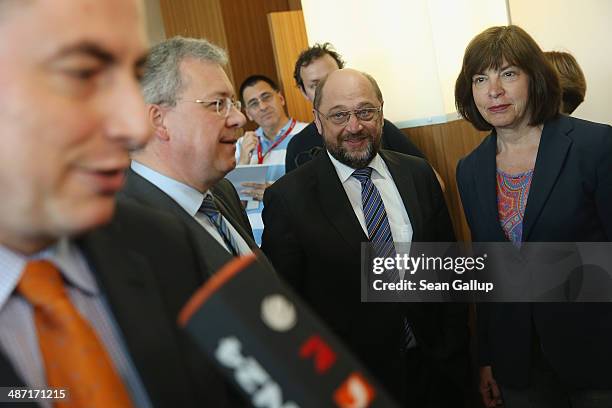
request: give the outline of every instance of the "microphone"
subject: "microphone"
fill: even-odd
[[[188,332],[200,348],[217,366],[222,374],[233,383],[255,407],[297,408],[302,407],[330,407],[351,408],[380,407],[391,408],[399,406],[341,343],[284,283],[257,261],[254,254],[231,260],[197,290],[179,313],[178,324]]]

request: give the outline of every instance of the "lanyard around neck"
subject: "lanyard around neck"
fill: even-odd
[[[278,138],[266,152],[264,155],[262,151],[261,143],[258,143],[257,148],[258,164],[263,164],[265,156],[269,153],[283,141],[291,132],[295,126],[296,122],[296,119],[292,119],[291,123],[287,130]]]

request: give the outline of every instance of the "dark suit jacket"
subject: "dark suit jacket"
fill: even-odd
[[[538,242],[579,242],[610,241],[612,237],[612,127],[564,116],[545,122],[524,216],[523,241]],[[533,304],[493,304],[478,306],[479,353],[480,365],[492,365],[497,382],[512,386],[526,386],[531,359],[532,326],[537,330],[544,355],[564,382],[573,387],[600,388],[612,388],[612,354],[609,349],[612,342],[612,304],[567,304],[537,303]],[[471,229],[473,240],[477,242],[498,242],[507,240],[499,224],[496,199],[496,166],[497,138],[494,131],[469,155],[458,163],[457,179],[466,217]]]
[[[197,243],[202,262],[206,267],[207,274],[211,275],[232,258],[231,254],[224,248],[189,214],[175,201],[156,186],[129,168],[125,185],[119,197],[126,197],[134,200],[143,205],[170,213],[184,222],[194,237]],[[261,252],[254,241],[252,231],[246,214],[242,206],[236,191],[228,180],[223,179],[211,189],[217,205],[222,214],[232,225],[264,264],[271,267],[265,256]]]
[[[316,127],[315,123],[312,122],[292,138],[287,146],[285,161],[285,168],[286,174],[294,169],[312,159],[313,155],[309,152],[316,147],[323,147],[323,140]],[[423,154],[410,140],[404,133],[389,121],[385,119],[383,126],[383,133],[381,139],[381,148],[384,149],[424,158]]]
[[[225,382],[185,334],[177,328],[176,320],[179,310],[203,281],[193,242],[184,226],[168,216],[130,203],[120,203],[112,223],[83,236],[76,241],[89,263],[106,298],[123,337],[129,354],[154,406],[171,408],[176,407],[229,406]],[[0,354],[0,385],[24,385],[17,375],[5,356]]]
[[[368,241],[352,208],[331,161],[325,152],[316,158],[283,177],[265,191],[263,217],[265,225],[262,248],[278,271],[351,350],[396,398],[404,401],[410,385],[404,381],[404,361],[399,350],[399,342],[402,336],[402,319],[407,315],[427,361],[425,370],[453,372],[457,379],[465,377],[465,372],[455,371],[447,363],[463,353],[467,337],[465,309],[461,306],[448,307],[437,304],[360,303],[360,271],[361,243]],[[413,241],[454,241],[454,235],[445,203],[436,178],[431,168],[423,159],[389,151],[381,151],[381,155],[388,167],[403,200],[414,231]],[[441,374],[437,379],[438,393],[445,388]],[[413,374],[425,372],[409,367]]]

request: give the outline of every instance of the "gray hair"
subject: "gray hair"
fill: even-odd
[[[327,81],[328,75],[321,80],[317,85],[315,92],[315,96],[313,101],[313,105],[316,110],[318,110],[322,102],[323,96],[323,89]],[[382,93],[375,79],[369,74],[365,72],[358,71],[370,82],[377,98],[379,102],[383,103],[383,98]]]
[[[180,63],[187,58],[191,58],[224,66],[228,61],[227,54],[223,49],[203,39],[188,38],[177,36],[156,44],[151,48],[145,64],[145,71],[141,83],[145,101],[149,104],[175,106],[177,97],[183,89],[184,83],[180,70]]]

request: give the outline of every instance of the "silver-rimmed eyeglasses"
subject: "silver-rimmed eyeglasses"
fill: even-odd
[[[236,101],[229,97],[225,97],[210,101],[198,99],[194,100],[182,100],[185,101],[199,104],[206,108],[212,110],[213,106],[216,113],[220,116],[224,117],[228,117],[233,106],[237,111],[241,111],[242,105],[240,101]]]
[[[373,120],[379,115],[382,110],[382,106],[377,107],[364,108],[346,111],[339,111],[327,114],[325,114],[317,110],[315,111],[331,122],[336,125],[343,125],[348,123],[350,119],[350,116],[354,114],[356,118],[360,121],[364,122],[368,122]]]
[[[254,97],[246,103],[246,108],[250,110],[255,110],[259,108],[263,103],[269,103],[272,99],[274,95],[273,93],[269,92],[265,92],[260,95],[260,97]]]

